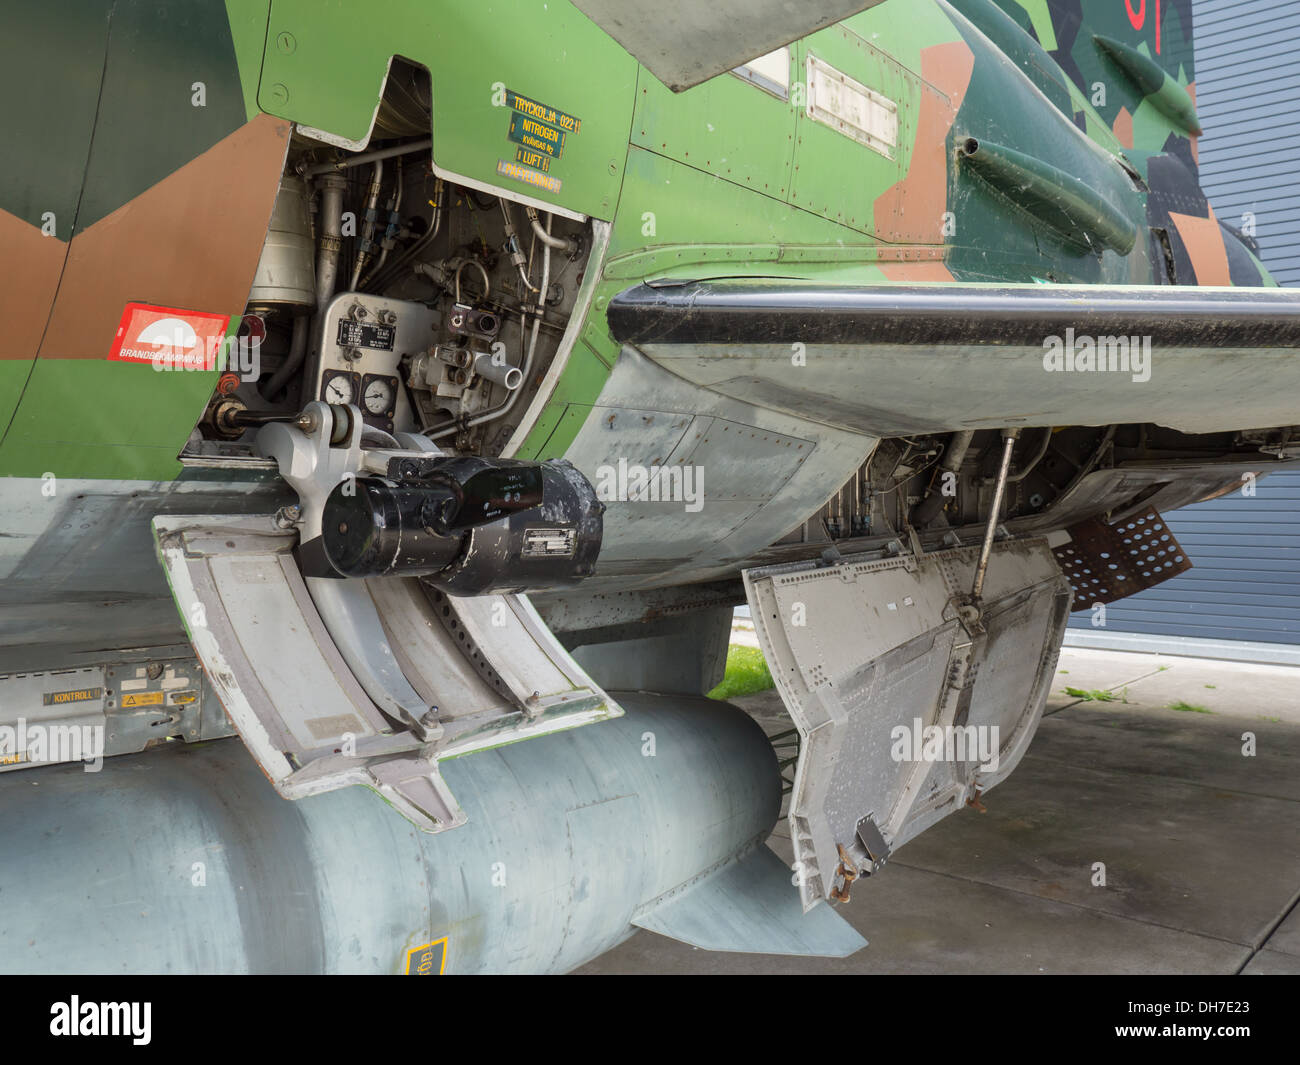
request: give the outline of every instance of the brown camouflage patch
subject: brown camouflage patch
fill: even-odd
[[[1211,208],[1210,217],[1206,218],[1169,212],[1191,260],[1196,276],[1196,284],[1203,286],[1230,286],[1231,282],[1227,253],[1221,229]]]
[[[56,236],[43,235],[41,229],[0,209],[0,248],[4,248],[6,257],[16,267],[6,272],[5,284],[0,287],[0,319],[5,325],[0,331],[0,359],[34,359],[47,322],[68,248],[67,244]]]
[[[884,240],[925,244],[943,244],[943,216],[947,208],[948,168],[948,136],[969,84],[974,64],[974,54],[963,40],[926,47],[921,52],[923,82],[916,134],[907,175],[876,199],[874,206],[875,233]]]
[[[109,351],[126,302],[142,302],[181,309],[240,313],[245,305],[265,237],[289,140],[289,122],[262,114],[74,238],[40,356],[54,358],[104,358]],[[141,129],[142,141],[157,134],[146,126]],[[143,143],[123,146],[123,150],[143,150]]]
[[[1117,139],[1124,148],[1132,150],[1134,146],[1134,139],[1133,116],[1126,107],[1122,107],[1114,120],[1113,131]]]
[[[928,261],[924,262],[906,262],[878,263],[887,280],[902,282],[951,282],[956,280],[945,263],[938,261]]]

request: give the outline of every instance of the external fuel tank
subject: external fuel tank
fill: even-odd
[[[0,775],[0,971],[8,973],[491,973],[568,971],[632,935],[634,919],[681,904],[683,893],[745,855],[776,861],[761,845],[778,816],[780,783],[775,756],[761,729],[737,708],[703,699],[620,693],[624,717],[443,762],[444,775],[468,814],[468,824],[434,836],[416,830],[372,792],[355,786],[294,802],[279,798],[238,739],[174,746],[106,760],[98,773],[67,765]],[[788,870],[777,868],[774,880],[798,908]]]

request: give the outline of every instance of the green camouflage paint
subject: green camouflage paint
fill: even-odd
[[[1270,284],[1253,247],[1218,225],[1198,187],[1194,139],[1151,100],[1169,85],[1144,87],[1093,39],[1100,34],[1135,49],[1193,94],[1190,0],[1145,4],[1140,21],[1122,0],[891,0],[790,46],[792,98],[784,100],[729,73],[675,96],[565,0],[540,5],[374,0],[364,14],[302,0],[205,0],[174,11],[138,0],[78,0],[61,8],[55,30],[43,5],[23,2],[22,31],[7,33],[4,78],[12,100],[41,85],[41,110],[10,109],[6,141],[40,147],[0,178],[0,224],[38,226],[45,203],[69,224],[63,242],[184,166],[263,111],[356,143],[367,138],[391,56],[427,65],[434,81],[434,163],[440,170],[613,223],[608,255],[572,356],[518,455],[551,457],[565,452],[618,356],[602,315],[610,296],[648,276],[766,275],[865,284],[885,279],[1093,283],[1194,283],[1227,272],[1234,284]],[[70,476],[171,478],[178,473],[177,454],[211,394],[211,374],[160,374],[90,358],[35,360],[40,328],[18,351],[0,352],[0,428],[13,425],[0,454],[0,473],[27,475],[56,466]],[[1032,157],[1106,188],[1139,234],[1130,254],[1084,248],[958,158],[957,148],[971,138]],[[809,55],[836,66],[898,104],[898,143],[882,154],[811,119],[800,96]],[[581,120],[547,173],[561,182],[556,192],[497,176],[500,163],[515,160],[506,89]],[[47,255],[51,286],[23,306],[29,321],[48,319],[62,259]],[[208,107],[188,110],[161,89],[205,80]],[[57,42],[57,63],[37,46],[51,32]],[[1137,174],[1129,179],[1112,159],[1121,153]],[[1164,241],[1175,266],[1167,277]]]

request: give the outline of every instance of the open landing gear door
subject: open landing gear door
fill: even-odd
[[[805,911],[826,897],[846,901],[852,881],[879,868],[892,850],[1001,781],[1020,760],[1034,733],[1052,681],[1072,595],[1044,539],[994,544],[980,602],[969,600],[980,549],[961,547],[919,555],[845,557],[835,564],[803,563],[747,570],[745,584],[758,638],[801,741],[789,817],[801,895]]]
[[[338,580],[303,576],[293,553],[300,537],[270,517],[168,516],[153,520],[159,553],[192,643],[230,719],[280,794],[291,800],[357,783],[374,789],[423,831],[442,831],[466,820],[437,767],[443,759],[621,715],[622,711],[567,654],[521,594],[450,597],[413,576]]]

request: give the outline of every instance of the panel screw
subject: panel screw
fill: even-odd
[[[271,85],[268,91],[269,100],[273,106],[282,107],[287,104],[289,97],[289,91],[285,85],[281,83],[276,83]]]
[[[278,49],[282,54],[289,55],[293,53],[296,49],[296,39],[290,32],[281,32],[277,37],[276,41]]]

